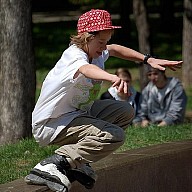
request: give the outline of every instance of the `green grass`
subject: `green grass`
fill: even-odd
[[[4,183],[20,178],[25,177],[34,166],[41,160],[53,154],[57,146],[40,147],[35,141],[34,139],[26,139],[18,142],[18,143],[6,145],[4,146],[0,146],[0,155],[1,159],[0,164],[1,169],[0,170],[0,184]],[[178,141],[192,139],[192,128],[191,124],[182,124],[184,125],[162,127],[150,126],[146,128],[139,128],[141,127],[136,128],[132,126],[126,130],[126,140],[124,144],[118,151],[121,151],[133,149],[149,146],[164,143]]]
[[[51,146],[43,148],[38,145],[34,140],[35,139],[24,139],[26,140],[22,140],[15,144],[11,144],[2,146],[0,146],[0,155],[1,159],[0,164],[1,169],[0,170],[0,184],[3,183],[17,179],[23,177],[29,173],[30,169],[36,165],[39,160],[44,158],[48,156],[54,152],[55,146]]]
[[[144,147],[163,143],[170,142],[185,140],[192,139],[192,127],[189,122],[185,124],[181,125],[170,126],[160,127],[154,126],[149,126],[145,128],[139,127],[136,128],[132,126],[126,130],[126,140],[124,144],[118,151],[123,151],[128,149],[132,149]]]

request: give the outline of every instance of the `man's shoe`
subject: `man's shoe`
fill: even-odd
[[[83,164],[80,168],[70,169],[68,172],[68,179],[69,177],[71,181],[75,181],[76,180],[86,188],[88,189],[92,189],[93,188],[97,178],[97,176],[94,171],[89,164]]]
[[[68,162],[64,156],[61,156],[56,154],[42,161],[35,166],[30,172],[30,174],[25,177],[25,181],[29,184],[46,185],[53,191],[58,192],[68,192],[71,186],[71,183],[67,176],[67,173],[70,168],[70,166]]]

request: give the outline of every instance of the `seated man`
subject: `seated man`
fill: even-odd
[[[116,87],[111,86],[107,91],[102,94],[100,98],[101,100],[106,99],[112,99],[116,100],[125,101],[129,102],[133,107],[135,111],[135,114],[137,114],[137,112],[140,106],[140,99],[141,93],[135,90],[133,86],[132,85],[132,78],[130,72],[125,68],[118,68],[115,73],[115,74],[123,80],[127,82],[130,95],[126,95],[118,92],[116,88]]]
[[[184,119],[187,100],[187,97],[184,90],[180,80],[174,77],[168,77],[165,75],[165,71],[161,71],[150,67],[147,73],[149,82],[142,92],[141,107],[133,122],[134,125],[138,125],[144,127],[150,124],[156,124],[159,126],[173,125],[174,124],[182,123]]]

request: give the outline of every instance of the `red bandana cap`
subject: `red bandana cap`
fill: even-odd
[[[112,26],[111,16],[107,11],[103,10],[95,9],[93,9],[89,11],[80,16],[79,21],[78,19],[77,29],[78,33],[89,32],[100,31],[110,29],[121,28],[121,26]]]

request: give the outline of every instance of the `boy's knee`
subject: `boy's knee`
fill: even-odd
[[[128,102],[124,102],[122,103],[121,104],[121,108],[120,106],[121,114],[121,118],[125,120],[128,124],[132,121],[135,116],[135,111],[133,107]]]
[[[104,132],[103,132],[105,135],[105,139],[109,141],[110,139],[110,142],[115,142],[113,143],[117,142],[124,143],[125,137],[125,133],[123,129],[117,126],[113,125],[111,126],[110,124],[110,127],[106,128]]]
[[[124,114],[127,116],[133,116],[135,112],[134,111],[134,107],[133,109],[132,105],[127,102],[125,102],[122,106],[123,115]]]
[[[117,140],[124,143],[125,139],[125,133],[123,129],[121,128],[120,127],[117,131],[116,138]]]

